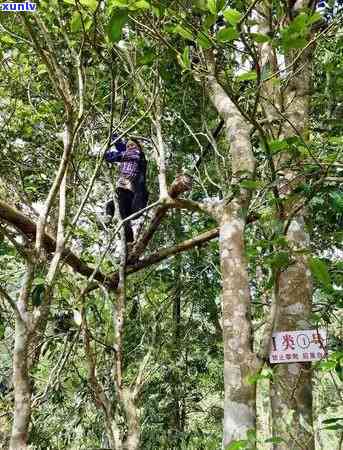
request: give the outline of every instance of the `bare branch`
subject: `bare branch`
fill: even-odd
[[[66,212],[66,189],[67,171],[66,171],[62,180],[60,188],[59,211],[58,224],[56,244],[56,250],[53,258],[50,264],[48,272],[46,279],[46,289],[50,289],[56,276],[58,268],[59,263],[63,253],[64,247],[64,224]]]
[[[60,185],[67,169],[71,152],[72,152],[74,140],[73,135],[73,125],[67,122],[65,125],[64,142],[64,149],[62,157],[59,168],[56,175],[41,213],[37,224],[36,241],[36,248],[37,254],[39,254],[43,245],[43,239],[44,231],[48,215],[50,211],[53,202],[60,187]]]
[[[156,143],[158,158],[158,162],[157,160],[159,171],[158,178],[159,182],[160,198],[164,199],[168,198],[168,194],[166,174],[166,157],[165,146],[163,141],[161,125],[161,103],[160,96],[156,94],[155,106],[154,123],[156,131]]]
[[[12,298],[7,292],[5,289],[0,286],[0,294],[9,304],[13,310],[18,320],[23,321],[19,310],[16,303]]]
[[[31,241],[35,238],[36,232],[36,223],[27,216],[1,200],[0,201],[0,220],[10,224],[20,231]],[[81,260],[69,249],[64,249],[62,255],[63,260],[77,272],[84,276],[88,277],[92,275],[94,269],[86,264]],[[43,237],[43,243],[44,247],[48,253],[54,252],[56,248],[56,241],[54,236],[49,231],[45,231]],[[94,276],[94,279],[102,283],[103,283],[107,277],[98,270]]]
[[[118,272],[118,283],[116,291],[117,298],[114,307],[114,315],[113,319],[115,332],[115,342],[114,347],[116,351],[115,353],[114,378],[120,398],[122,397],[123,364],[123,337],[125,316],[126,298],[126,275],[127,253],[127,245],[125,228],[122,226],[120,233],[121,252],[120,257],[120,262]],[[123,221],[120,211],[118,197],[114,195],[115,208],[118,220]]]
[[[219,236],[219,228],[215,228],[215,229],[205,232],[193,238],[184,241],[171,247],[164,248],[153,254],[147,257],[140,260],[134,264],[129,265],[127,268],[127,272],[130,274],[138,271],[153,264],[159,263],[163,260],[182,252],[193,248],[197,246],[200,246],[209,241]]]

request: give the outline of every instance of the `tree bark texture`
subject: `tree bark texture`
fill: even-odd
[[[14,397],[14,413],[13,420],[10,443],[10,450],[27,450],[28,435],[31,413],[31,384],[28,367],[28,353],[30,342],[30,333],[31,317],[27,310],[27,303],[31,288],[34,272],[32,264],[28,263],[19,298],[17,305],[20,315],[16,318],[14,347],[13,356],[13,375]]]
[[[281,272],[277,280],[276,293],[278,309],[274,331],[286,331],[306,329],[310,327],[309,318],[311,313],[312,293],[311,275],[308,267],[306,255],[294,251],[309,250],[309,238],[305,230],[304,209],[300,209],[296,215],[292,217],[294,209],[300,207],[295,202],[291,203],[287,198],[302,180],[301,173],[301,160],[296,161],[292,155],[282,151],[274,160],[278,181],[278,190],[282,206],[282,218],[285,224],[289,223],[286,235],[290,249],[291,264]],[[274,368],[275,375],[271,388],[271,396],[273,431],[273,436],[282,438],[282,442],[274,445],[274,450],[314,450],[312,414],[312,385],[310,364],[302,363],[276,364]],[[269,126],[268,132],[272,139],[284,139],[295,136],[304,143],[308,138],[311,68],[311,57],[313,50],[311,46],[300,51],[290,50],[285,54],[285,61],[289,83],[281,89],[271,80],[264,82],[262,88],[262,107]],[[270,67],[272,73],[279,73],[276,50],[268,42],[259,47],[261,71]],[[272,9],[265,4],[258,6],[257,16],[259,24],[259,32],[270,33]],[[295,8],[308,6],[308,0],[301,3],[297,2]]]
[[[280,364],[274,367],[275,376],[271,391],[273,422],[273,436],[282,438],[283,442],[274,445],[274,450],[309,450],[314,449],[314,438],[312,426],[312,396],[311,363],[292,363],[290,364]],[[277,318],[276,331],[282,331],[309,329],[308,319],[311,312],[312,289],[311,276],[305,255],[295,256],[294,262],[281,274],[279,280],[279,314]],[[309,243],[307,234],[304,229],[303,217],[299,216],[292,221],[287,235],[289,243],[294,249],[307,248]]]
[[[247,264],[244,254],[244,233],[245,221],[240,215],[240,209],[238,204],[236,209],[224,212],[220,228],[220,254],[223,289],[222,301],[223,313],[224,372],[224,417],[223,444],[224,448],[235,440],[245,438],[247,430],[255,428],[256,418],[255,402],[256,394],[256,384],[248,384],[247,379],[255,370],[255,358],[252,352],[252,334],[250,316],[250,296]]]
[[[124,387],[119,394],[120,398],[120,402],[124,410],[125,416],[126,417],[127,433],[126,439],[124,440],[123,447],[124,450],[138,450],[140,447],[140,420],[139,411],[135,400],[132,394],[129,389]]]
[[[220,225],[220,258],[223,288],[222,298],[223,318],[224,374],[224,410],[223,443],[224,448],[236,440],[245,438],[248,430],[255,428],[256,418],[256,396],[255,385],[248,384],[247,379],[254,371],[256,367],[256,359],[252,349],[252,334],[250,312],[250,293],[247,266],[247,262],[245,258],[244,233],[246,221],[246,212],[249,202],[249,195],[246,189],[238,189],[234,199],[228,204],[224,204],[217,214],[217,219]],[[241,177],[250,178],[253,174],[255,166],[255,160],[252,150],[250,139],[250,127],[232,101],[214,76],[208,76],[207,81],[207,86],[211,100],[224,121],[231,154],[232,166],[232,184],[238,184]]]
[[[312,404],[312,372],[310,363],[279,364],[275,369],[275,379],[271,390],[273,421],[273,434],[282,438],[284,442],[274,445],[274,450],[315,450],[313,429]],[[276,323],[276,331],[300,330],[311,328],[310,317],[312,306],[312,287],[311,276],[306,255],[292,252],[297,250],[308,251],[310,245],[308,233],[306,232],[303,208],[291,219],[286,236],[291,250],[291,257],[293,261],[287,269],[281,272],[279,280],[278,293],[279,313]],[[299,63],[304,68],[293,79],[285,96],[284,113],[287,118],[283,126],[281,137],[285,138],[295,136],[305,141],[308,137],[310,80],[311,76],[310,58],[312,53],[310,49],[305,51]],[[280,192],[281,196],[288,195],[301,181],[301,171],[295,171],[288,167],[291,163],[291,156],[287,154],[282,157],[278,163],[283,172],[286,179],[286,185],[281,186]],[[285,207],[285,215],[287,219],[292,214],[292,205]]]
[[[31,388],[28,371],[28,359],[29,337],[29,332],[24,322],[16,319],[14,351],[13,360],[13,374],[14,396],[14,413],[12,431],[10,443],[10,450],[26,450],[27,448],[28,433],[31,411]]]

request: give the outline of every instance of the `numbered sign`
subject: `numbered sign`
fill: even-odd
[[[281,363],[317,361],[326,357],[327,353],[327,341],[326,330],[322,329],[317,330],[288,331],[273,333],[270,352],[270,362],[274,364],[277,363]]]

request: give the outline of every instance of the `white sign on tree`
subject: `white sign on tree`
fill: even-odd
[[[270,363],[282,363],[317,361],[326,357],[327,353],[327,341],[326,330],[322,329],[314,330],[288,331],[273,333],[270,354]]]

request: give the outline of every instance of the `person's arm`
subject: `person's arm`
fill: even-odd
[[[129,146],[126,151],[123,155],[122,160],[123,162],[128,161],[133,161],[138,163],[140,161],[141,157],[141,152],[137,146]]]
[[[117,149],[113,147],[106,151],[104,156],[106,161],[109,163],[116,163],[121,162],[123,154],[124,153],[117,150]]]
[[[118,140],[118,135],[114,134],[112,134],[112,143],[114,140],[114,144],[105,152],[105,160],[110,163],[117,163],[122,161],[122,157],[126,150],[126,141],[120,138]]]

